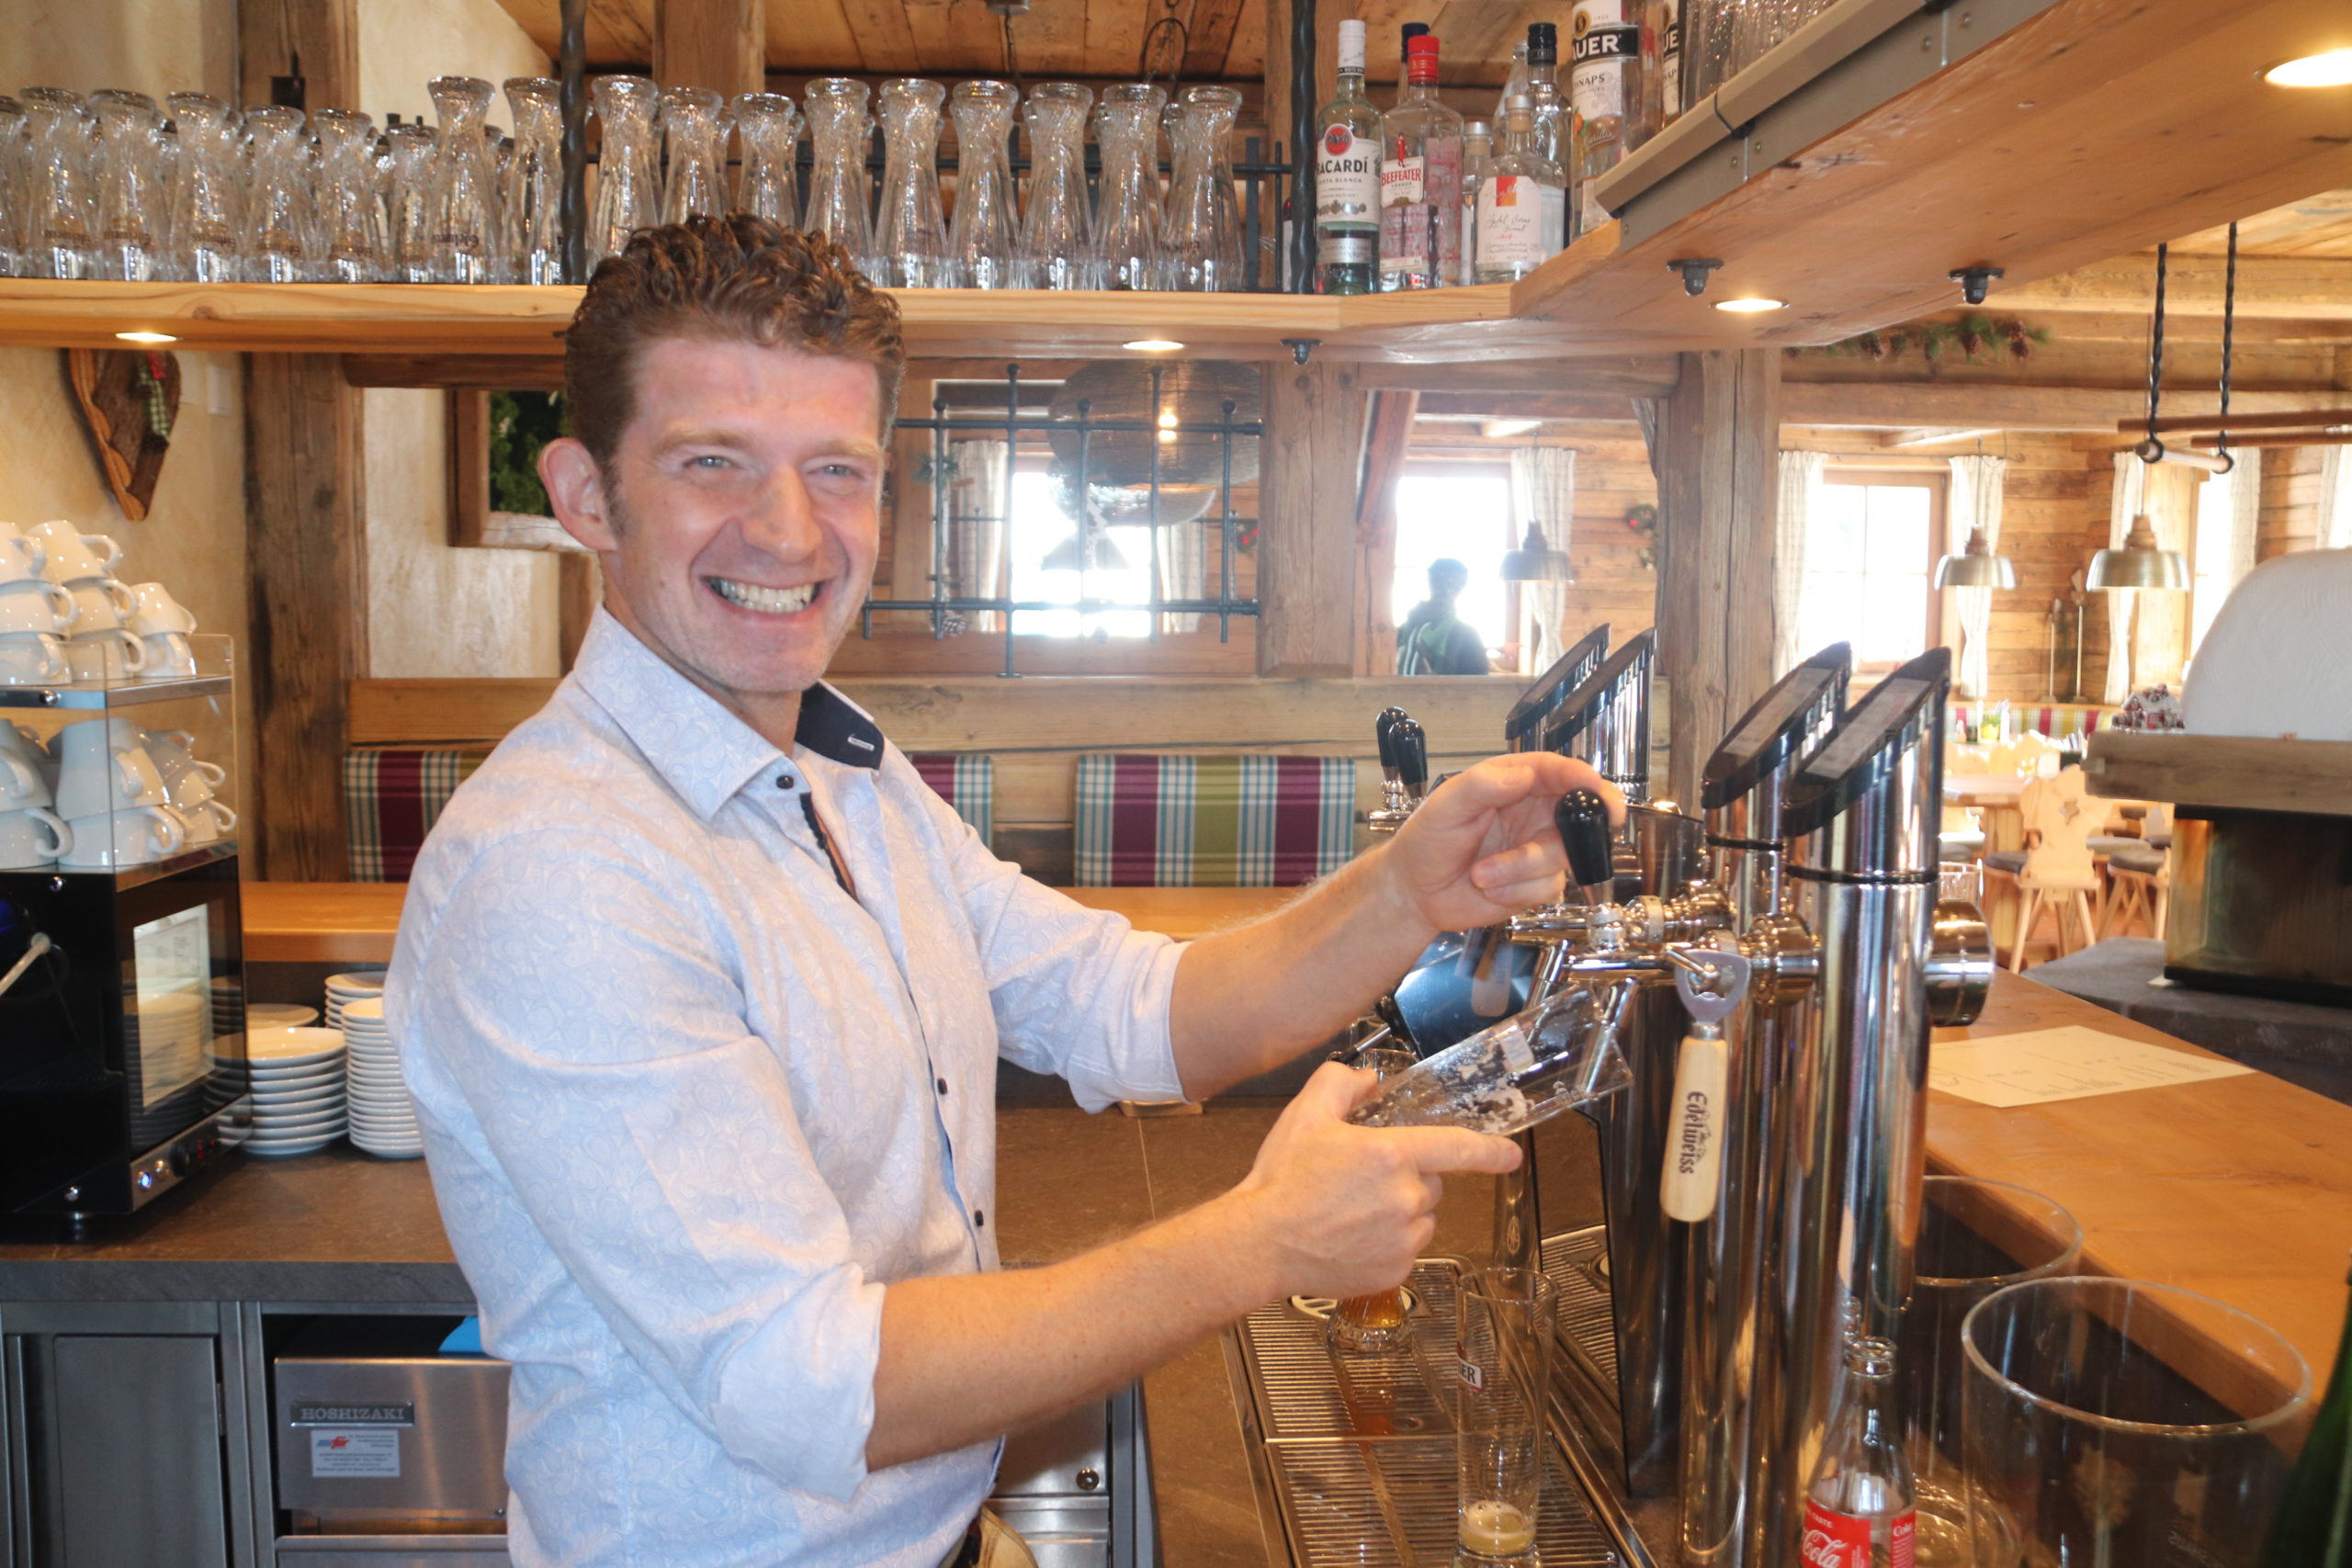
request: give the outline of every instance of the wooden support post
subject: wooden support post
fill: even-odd
[[[1257,636],[1258,671],[1261,676],[1329,677],[1352,674],[1358,659],[1359,562],[1356,519],[1363,453],[1364,403],[1352,367],[1317,359],[1305,366],[1279,364],[1268,367],[1265,433],[1261,440],[1257,577],[1261,610]]]
[[[1393,389],[1373,393],[1368,418],[1363,477],[1357,511],[1358,579],[1362,604],[1356,617],[1357,674],[1385,675],[1395,668],[1396,634],[1391,599],[1396,557],[1396,498],[1421,395],[1416,391]]]
[[[1656,461],[1660,492],[1658,604],[1659,676],[1666,682],[1671,761],[1666,795],[1695,811],[1702,765],[1732,724],[1774,680],[1773,558],[1777,505],[1779,352],[1768,349],[1688,354],[1677,389],[1666,401]]]
[[[341,781],[348,682],[364,671],[368,641],[364,559],[365,473],[361,395],[345,381],[335,355],[266,354],[247,356],[247,540],[252,630],[241,660],[253,694],[255,763],[245,837],[248,875],[280,880],[342,880],[349,875]],[[299,77],[305,108],[359,107],[355,0],[237,0],[242,101],[252,105],[273,101],[275,83]]]
[[[765,10],[763,0],[654,0],[652,61],[654,77],[665,86],[692,86],[714,89],[727,96],[763,90],[765,78]]]

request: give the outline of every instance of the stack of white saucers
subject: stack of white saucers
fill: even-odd
[[[246,1027],[255,1032],[293,1027],[311,1027],[320,1022],[320,1009],[297,1003],[254,1001],[247,1003],[245,1009]]]
[[[383,970],[359,970],[331,976],[326,982],[325,1027],[340,1030],[343,1008],[352,1001],[380,997],[383,989]]]
[[[345,1042],[336,1032],[312,1027],[261,1029],[250,1032],[246,1041],[254,1103],[254,1128],[243,1146],[256,1155],[288,1156],[314,1152],[345,1134],[346,1122],[346,1093],[344,1079]]]
[[[385,1021],[381,998],[352,999],[342,1009],[343,1036],[349,1049],[346,1063],[351,1141],[360,1149],[389,1158],[413,1158],[422,1155],[421,1136],[413,1106],[401,1074],[400,1063]]]

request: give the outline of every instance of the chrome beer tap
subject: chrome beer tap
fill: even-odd
[[[1383,836],[1393,834],[1410,814],[1394,736],[1397,725],[1413,722],[1403,708],[1392,705],[1382,710],[1375,719],[1376,750],[1383,774],[1382,806],[1367,814],[1367,831]]]

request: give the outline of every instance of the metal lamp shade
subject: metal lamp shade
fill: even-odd
[[[1537,525],[1530,524],[1521,547],[1506,552],[1502,559],[1500,576],[1505,581],[1572,581],[1576,580],[1566,552],[1550,548]]]
[[[2018,577],[2011,558],[1993,553],[1982,527],[1973,529],[1963,552],[1940,558],[1934,571],[1933,585],[1935,589],[1967,588],[2015,589]]]
[[[2095,554],[2088,570],[2086,585],[2092,590],[2151,589],[2185,592],[2190,585],[2188,568],[2183,552],[2159,548],[2145,515],[2135,518],[2123,546],[2103,548]]]
[[[1142,427],[1091,431],[1084,442],[1085,477],[1089,486],[1146,487],[1156,478],[1161,486],[1220,486],[1226,482],[1226,441],[1216,430],[1160,428],[1168,423],[1188,426],[1221,425],[1229,401],[1235,423],[1251,423],[1262,418],[1261,375],[1253,365],[1211,360],[1179,361],[1152,365],[1125,360],[1093,361],[1072,373],[1057,391],[1050,404],[1048,438],[1059,469],[1075,474],[1080,463],[1079,404],[1084,402],[1089,419]],[[1254,483],[1259,475],[1259,440],[1247,434],[1232,438],[1230,481],[1236,485]]]

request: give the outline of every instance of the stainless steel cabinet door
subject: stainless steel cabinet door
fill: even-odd
[[[57,1568],[228,1568],[222,1444],[220,1429],[216,1340],[198,1336],[97,1336],[67,1334],[51,1339],[52,1394],[48,1425],[54,1445],[52,1529],[43,1532],[58,1550]]]

